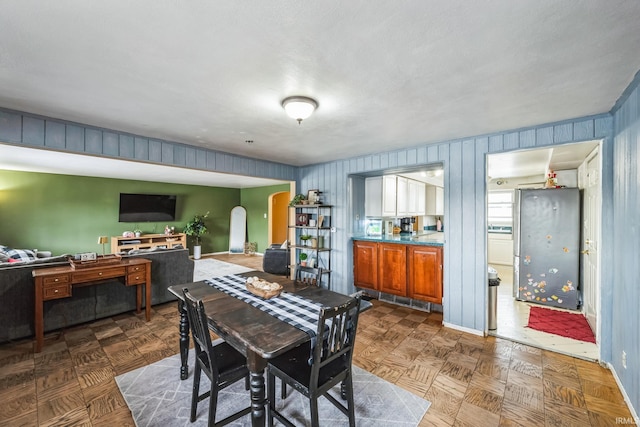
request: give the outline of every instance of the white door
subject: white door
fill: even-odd
[[[584,207],[582,252],[584,311],[588,322],[595,333],[597,343],[600,335],[597,318],[600,304],[599,297],[600,292],[599,273],[599,257],[598,250],[599,246],[600,224],[601,213],[600,208],[601,191],[600,166],[600,157],[597,148],[586,161],[586,165],[584,185]]]

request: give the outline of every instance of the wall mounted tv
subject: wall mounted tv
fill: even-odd
[[[119,222],[155,222],[174,221],[176,208],[176,195],[134,194],[120,193],[119,216]]]

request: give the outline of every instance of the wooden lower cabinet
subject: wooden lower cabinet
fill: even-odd
[[[434,246],[425,246],[411,245],[408,247],[409,259],[408,282],[408,296],[415,299],[440,304],[442,303],[442,248]]]
[[[380,291],[389,294],[440,304],[442,303],[442,246],[409,245],[355,240],[353,244],[354,264],[354,283],[357,287]]]
[[[378,243],[378,258],[379,262],[378,271],[378,290],[385,293],[401,296],[407,296],[407,245],[388,243]]]
[[[378,243],[367,241],[359,241],[355,240],[353,244],[354,266],[354,282],[355,286],[374,290],[378,290]]]

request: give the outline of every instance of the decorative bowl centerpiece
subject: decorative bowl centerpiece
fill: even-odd
[[[263,279],[254,276],[247,278],[246,283],[246,287],[248,291],[255,295],[265,299],[269,299],[278,296],[282,292],[283,288],[280,284],[273,282],[269,282]]]

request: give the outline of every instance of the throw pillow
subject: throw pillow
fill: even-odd
[[[30,250],[16,249],[11,249],[6,251],[6,255],[11,259],[18,261],[29,261],[34,260],[38,257],[34,252]]]

